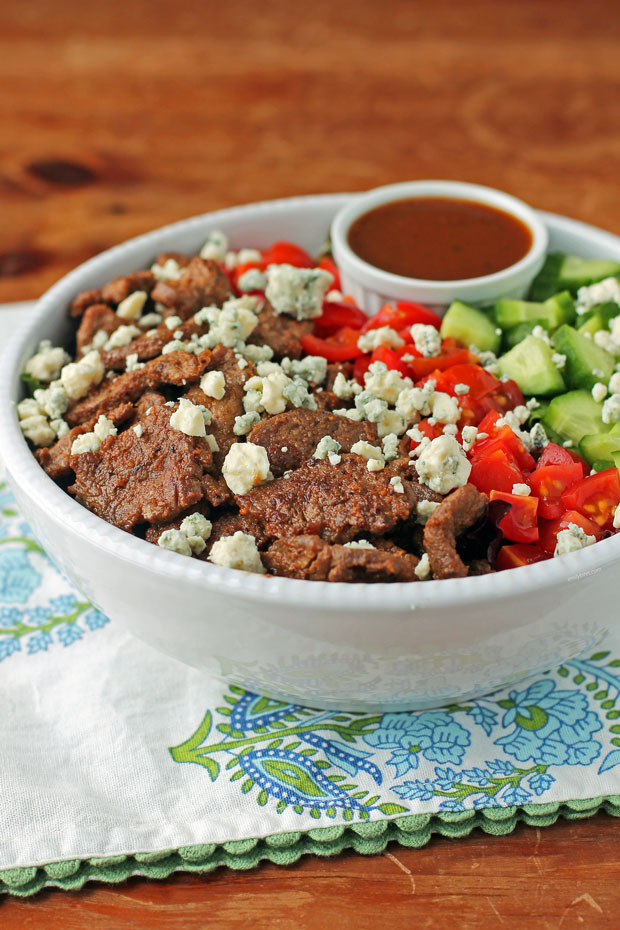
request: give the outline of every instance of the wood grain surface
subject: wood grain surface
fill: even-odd
[[[456,178],[499,186],[539,207],[577,217],[620,233],[620,15],[616,0],[438,0],[431,3],[412,0],[317,0],[302,6],[287,0],[264,0],[261,4],[204,0],[3,0],[0,13],[0,301],[34,298],[75,264],[113,244],[167,222],[223,206],[291,194],[361,189],[398,180],[429,177]],[[48,890],[30,900],[6,899],[0,904],[0,926],[15,930],[78,930],[82,928],[199,928],[271,930],[432,927],[471,930],[565,930],[620,927],[619,823],[603,815],[538,831],[523,827],[504,839],[475,834],[464,840],[435,839],[423,850],[392,849],[370,860],[350,853],[329,861],[307,857],[290,869],[264,865],[248,873],[217,872],[204,878],[180,874],[164,882],[133,879],[121,886],[93,885],[76,894]]]

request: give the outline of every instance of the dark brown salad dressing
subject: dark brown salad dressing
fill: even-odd
[[[428,197],[393,201],[372,209],[356,219],[348,231],[348,245],[361,259],[382,270],[403,276],[436,281],[455,280],[479,277],[502,270],[514,264],[526,255],[532,245],[532,232],[523,222],[507,212],[479,202],[457,199]]]

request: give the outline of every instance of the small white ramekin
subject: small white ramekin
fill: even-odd
[[[484,186],[462,182],[443,180],[420,180],[389,185],[377,188],[354,198],[337,213],[331,227],[332,251],[340,270],[342,290],[353,297],[368,315],[377,312],[384,303],[394,300],[407,300],[439,308],[446,307],[456,298],[474,304],[490,303],[501,297],[523,297],[543,262],[548,242],[547,230],[537,215],[527,204],[504,192]],[[526,255],[516,263],[503,270],[480,277],[448,281],[433,281],[407,277],[384,271],[364,261],[348,245],[348,232],[353,222],[363,214],[388,202],[421,197],[440,197],[474,201],[500,209],[518,218],[529,228],[532,234],[532,244]]]

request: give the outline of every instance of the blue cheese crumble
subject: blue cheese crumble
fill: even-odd
[[[286,264],[268,265],[266,274],[267,280],[265,296],[277,314],[289,314],[299,320],[311,319],[321,315],[324,295],[335,279],[330,273],[321,268],[299,268]]]
[[[472,467],[466,456],[462,447],[454,437],[443,435],[432,440],[428,446],[422,451],[415,464],[418,475],[421,482],[437,492],[444,495],[457,488],[466,484]]]
[[[243,571],[261,574],[265,572],[256,543],[255,537],[237,530],[232,536],[225,536],[215,542],[212,547],[208,557],[209,561],[222,567],[231,568]]]
[[[553,556],[559,556],[571,552],[579,550],[593,544],[596,540],[596,536],[586,534],[583,529],[576,524],[571,522],[566,529],[560,530],[557,535],[557,541]]]

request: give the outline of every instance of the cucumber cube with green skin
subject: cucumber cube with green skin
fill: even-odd
[[[534,301],[543,301],[553,294],[563,289],[576,293],[579,288],[599,281],[611,276],[620,275],[620,263],[612,260],[586,259],[575,256],[568,256],[562,253],[551,253],[546,258],[542,268],[534,280],[530,289],[530,299]]]
[[[615,361],[611,354],[580,333],[571,326],[565,325],[557,330],[553,338],[554,346],[557,352],[566,356],[566,364],[564,370],[564,376],[567,383],[570,388],[590,390],[598,381],[607,384],[614,370]]]
[[[566,392],[552,399],[547,410],[542,422],[549,435],[555,433],[563,441],[571,440],[574,445],[580,444],[584,437],[599,434],[604,434],[610,432],[610,426],[602,422],[602,404],[595,401],[590,391],[578,390]]]
[[[598,460],[592,464],[592,470],[596,473],[608,470],[609,468],[614,467],[614,462],[605,460]]]
[[[540,326],[548,332],[549,328],[548,320],[542,319],[538,319],[528,322],[524,322],[504,331],[502,338],[502,348],[505,352],[510,350],[527,336],[531,334],[537,326]]]
[[[501,334],[496,333],[496,327],[492,319],[483,312],[459,300],[455,300],[451,304],[443,318],[440,330],[441,338],[452,338],[466,346],[474,345],[482,351],[490,351],[496,353],[500,348]]]
[[[581,441],[579,445],[580,454],[592,465],[598,461],[605,461],[609,462],[613,460],[614,454],[620,454],[620,435],[610,432],[608,433],[598,433],[591,435],[586,435]]]
[[[533,302],[504,298],[497,301],[494,306],[495,318],[498,326],[504,329],[511,328],[523,323],[545,320],[547,324],[546,328],[552,331],[564,324],[574,322],[576,315],[573,297],[565,291],[551,297],[543,302]]]
[[[501,356],[497,362],[499,374],[515,381],[523,393],[527,395],[548,395],[557,394],[565,390],[565,384],[561,374],[552,359],[552,351],[550,347],[544,340],[530,335],[515,346],[507,353]]]
[[[579,321],[578,332],[583,333],[588,332],[592,334],[601,330],[609,330],[609,326],[610,320],[620,315],[620,306],[614,302],[606,302],[601,304],[596,305],[578,317]]]

